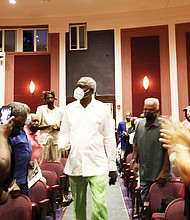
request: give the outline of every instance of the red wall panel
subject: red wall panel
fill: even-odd
[[[161,99],[160,76],[160,65],[159,40],[159,36],[147,36],[145,37],[139,37],[131,38],[131,54],[132,76],[132,97],[133,109],[133,113],[135,116],[139,116],[142,112],[143,111],[144,99],[151,97],[158,98],[161,104]],[[143,87],[143,79],[146,75],[149,79],[149,86],[148,90],[145,91]]]
[[[29,105],[31,109],[32,113],[36,111],[37,106],[44,104],[44,100],[42,98],[42,91],[45,90],[50,90],[50,56],[49,54],[45,55],[27,55],[22,54],[24,55],[15,55],[15,59],[14,86],[14,101],[17,101],[25,103]],[[35,85],[36,85],[36,89],[33,95],[31,95],[29,89],[29,85],[31,80],[34,81]]]

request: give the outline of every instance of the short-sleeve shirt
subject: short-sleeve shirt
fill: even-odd
[[[159,174],[162,168],[163,163],[165,154],[165,150],[162,146],[162,144],[159,140],[160,134],[160,122],[158,118],[157,118],[151,126],[148,126],[145,119],[140,120],[137,126],[134,138],[134,144],[137,145],[138,150],[139,154],[140,172],[140,176],[141,180],[146,181],[155,181]]]

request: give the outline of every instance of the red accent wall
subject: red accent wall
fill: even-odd
[[[159,41],[159,36],[148,36],[146,37],[139,37],[131,38],[131,51],[132,73],[132,95],[133,113],[134,115],[139,116],[142,112],[143,111],[142,107],[144,104],[144,100],[149,97],[151,97],[158,98],[161,104],[161,99],[160,76],[160,64]],[[148,90],[145,91],[143,85],[143,79],[146,75],[149,79],[149,86]]]
[[[15,76],[14,85],[14,101],[18,101],[21,102],[28,104],[31,108],[31,112],[35,112],[38,105],[44,104],[44,100],[42,98],[42,91],[45,90],[50,90],[50,56],[49,54],[47,55],[17,55],[16,54],[15,59],[14,78]],[[33,95],[31,95],[29,89],[29,85],[31,80],[34,81],[35,85],[36,85],[36,89]]]
[[[131,111],[133,115],[138,116],[143,111],[144,99],[147,97],[156,97],[160,99],[160,110],[161,114],[167,115],[171,115],[170,73],[169,64],[169,51],[168,30],[168,26],[156,26],[154,27],[134,28],[121,30],[121,45],[122,67],[122,79],[123,107],[122,111]],[[142,83],[143,78],[145,74],[149,77],[150,81],[150,87],[148,91],[143,90]]]
[[[5,72],[6,70],[5,79],[5,104],[14,101],[18,101],[23,102],[29,105],[32,111],[35,112],[38,105],[44,104],[44,101],[42,97],[42,90],[54,90],[58,99],[54,104],[59,105],[59,33],[50,33],[48,36],[48,46],[49,44],[48,52],[17,52],[11,53],[13,52],[6,53],[5,64]],[[33,96],[29,93],[29,85],[31,80],[35,81],[36,86],[36,90]]]
[[[190,74],[188,65],[189,65],[187,60],[189,57],[188,50],[189,44],[189,42],[187,47],[187,41],[189,41],[187,38],[186,34],[189,32],[190,32],[190,24],[188,23],[184,23],[186,24],[177,24],[176,27],[176,37],[177,65],[178,85],[178,91],[179,111],[179,117],[180,121],[183,121],[185,119],[183,110],[189,103],[188,84],[188,74]]]

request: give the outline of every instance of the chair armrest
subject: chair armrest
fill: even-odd
[[[143,213],[144,211],[145,219],[147,220],[151,219],[150,205],[150,203],[148,202],[144,202],[143,207]]]
[[[59,185],[60,183],[59,187],[60,199],[61,207],[63,207],[63,201],[64,195],[63,197],[64,193],[64,187],[66,184],[66,175],[65,174],[60,176],[59,177]]]
[[[59,189],[59,185],[53,185],[55,186],[51,186],[51,188],[50,201],[52,212],[55,213],[56,211],[56,205],[57,197],[58,193],[57,195]]]
[[[40,201],[39,202],[39,219],[41,220],[45,220],[46,218],[48,207],[49,203],[49,199],[44,199]]]
[[[32,220],[36,220],[38,217],[38,207],[36,203],[32,202],[31,201],[32,205]]]

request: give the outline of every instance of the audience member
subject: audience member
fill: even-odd
[[[164,122],[162,126],[161,132],[161,136],[160,140],[163,144],[163,147],[167,149],[170,155],[170,160],[173,165],[176,166],[180,173],[180,175],[185,185],[186,185],[185,190],[185,208],[184,213],[188,220],[189,218],[190,220],[190,208],[189,210],[190,204],[190,175],[189,177],[190,169],[190,127],[188,123],[190,124],[190,122],[188,119],[181,123],[179,122],[172,122],[172,120],[164,118],[163,120]],[[185,111],[186,118],[188,117],[189,119],[189,113]],[[189,107],[185,109],[187,110],[188,112]]]
[[[38,107],[36,113],[39,117],[39,121],[41,137],[41,141],[43,146],[42,150],[42,154],[41,161],[44,162],[51,160],[54,161],[60,161],[61,157],[61,155],[58,150],[58,147],[57,142],[63,113],[62,109],[59,107],[55,106],[54,101],[56,100],[55,93],[54,91],[43,91],[43,97],[46,103],[46,105],[42,105]]]
[[[144,102],[144,119],[140,120],[137,125],[134,138],[133,167],[136,176],[138,176],[138,170],[140,178],[141,198],[143,203],[149,200],[149,189],[152,184],[156,181],[159,183],[164,183],[170,176],[170,165],[167,150],[165,150],[159,140],[160,134],[160,125],[161,123],[158,117],[159,113],[159,100],[155,98],[147,98]]]
[[[129,139],[129,143],[132,147],[133,145],[133,141],[135,133],[136,121],[138,118],[136,117],[132,117],[131,120],[131,127],[128,128]],[[129,152],[130,154],[133,150],[133,149]],[[126,157],[128,155],[127,153]]]
[[[12,134],[13,122],[12,118],[5,124],[0,124],[0,174],[1,172],[0,179],[0,205],[5,203],[7,201],[8,197],[8,193],[5,191],[4,190],[4,182],[9,175],[10,174],[11,162],[11,151],[10,147],[8,143],[8,137]]]
[[[31,118],[31,122],[27,125],[25,125],[24,129],[27,134],[28,137],[31,142],[32,148],[32,155],[31,159],[33,162],[35,158],[40,165],[41,162],[42,146],[40,138],[40,134],[38,130],[39,128],[39,118],[37,114],[32,113],[30,114]]]
[[[131,120],[132,114],[129,112],[125,112],[125,120],[124,120],[120,122],[119,122],[118,126],[117,133],[119,137],[121,145],[121,158],[125,160],[125,159],[128,154],[132,152],[132,146],[129,142],[129,135],[128,130],[131,126]]]
[[[185,114],[185,118],[187,118],[181,123],[188,128],[189,131],[190,129],[190,106],[187,106],[187,107],[183,109],[183,110]]]
[[[86,219],[86,197],[88,183],[90,187],[92,195],[92,219],[108,219],[107,206],[105,201],[106,183],[108,172],[110,177],[110,184],[114,184],[117,178],[116,165],[116,153],[114,129],[113,124],[113,120],[109,110],[105,104],[97,100],[93,97],[96,90],[96,82],[90,77],[82,77],[77,83],[74,92],[74,96],[77,100],[66,106],[62,121],[58,143],[60,149],[66,150],[70,150],[65,168],[65,173],[69,175],[70,185],[74,203],[75,213],[75,219],[80,220]]]
[[[28,121],[27,117],[29,114],[29,107],[25,104],[17,102],[12,102],[7,105],[12,107],[12,115],[15,116],[14,122],[16,119],[17,121],[17,125],[12,128],[14,129],[15,127],[18,131],[17,136],[11,137],[9,137],[10,144],[11,144],[13,159],[12,158],[13,172],[12,170],[13,177],[20,188],[20,193],[23,194],[28,195],[28,181],[27,183],[28,168],[30,163],[32,150],[31,144],[24,129],[25,122]]]

